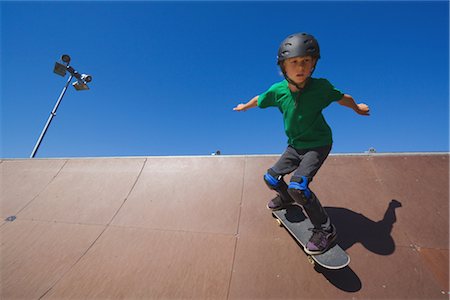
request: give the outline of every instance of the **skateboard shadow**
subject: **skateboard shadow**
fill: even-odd
[[[342,269],[337,270],[333,270],[327,269],[317,264],[314,267],[317,272],[322,274],[330,283],[341,290],[348,292],[357,292],[362,288],[362,284],[359,278],[349,266]],[[300,206],[294,205],[287,208],[285,216],[288,221],[292,223],[298,223],[303,221],[307,218]],[[300,247],[302,247],[300,243],[296,241]],[[344,250],[347,248],[343,248]]]
[[[343,250],[347,250],[356,243],[361,243],[367,250],[380,255],[389,255],[395,252],[395,242],[392,237],[391,234],[393,226],[397,220],[395,210],[403,205],[395,199],[391,200],[383,217],[380,221],[374,221],[361,214],[357,213],[345,208],[331,207],[325,207],[325,209],[338,231],[338,237],[337,242]]]

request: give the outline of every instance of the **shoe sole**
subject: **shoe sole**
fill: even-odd
[[[271,208],[267,205],[266,204],[266,208],[271,211],[277,211],[287,208],[285,207]]]
[[[326,249],[319,251],[311,251],[306,248],[306,246],[304,246],[304,251],[309,255],[319,255],[324,253],[330,249],[334,246],[337,238],[337,234],[335,234],[335,235],[331,241],[329,245]]]
[[[271,211],[277,211],[281,210],[286,209],[291,206],[295,204],[293,203],[291,203],[284,206],[282,206],[275,208],[270,208],[267,204],[266,207],[267,209]]]

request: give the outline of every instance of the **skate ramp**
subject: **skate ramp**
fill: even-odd
[[[424,154],[401,154],[330,155],[311,185],[338,229],[338,242],[351,256],[350,266],[340,271],[316,271],[286,230],[277,226],[265,204],[275,195],[263,184],[262,175],[280,156],[141,157],[131,158],[101,158],[1,160],[0,285],[0,299],[309,299],[313,298],[336,299],[370,298],[375,299],[449,299],[449,157],[448,153]]]

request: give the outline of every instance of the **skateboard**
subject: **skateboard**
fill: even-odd
[[[309,219],[304,214],[301,207],[294,204],[285,209],[274,211],[272,213],[278,224],[288,230],[289,232],[304,249],[304,248],[312,235],[312,231],[309,229],[314,227]],[[317,264],[327,269],[337,270],[346,267],[350,262],[350,258],[346,252],[336,243],[324,253],[316,255],[311,255],[307,254],[307,257],[310,263],[316,266]]]

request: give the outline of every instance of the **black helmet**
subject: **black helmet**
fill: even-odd
[[[313,58],[320,59],[320,52],[319,45],[316,39],[312,35],[305,33],[298,33],[289,36],[282,42],[279,48],[278,53],[277,59],[279,64],[286,59],[289,58],[301,56],[312,56]]]

